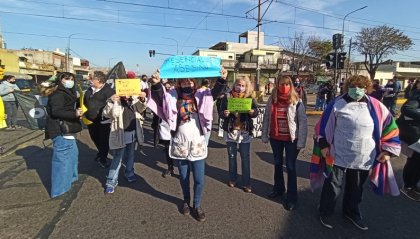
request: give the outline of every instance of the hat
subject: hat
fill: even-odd
[[[126,75],[127,75],[127,78],[131,79],[136,78],[136,76],[135,72],[131,71],[128,71]]]

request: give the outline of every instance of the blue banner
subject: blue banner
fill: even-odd
[[[194,78],[217,77],[221,77],[221,59],[214,57],[199,56],[181,55],[178,56],[172,56],[165,60],[160,69],[160,78],[174,79],[179,78]]]

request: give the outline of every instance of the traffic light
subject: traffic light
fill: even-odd
[[[342,47],[343,35],[341,34],[334,34],[333,37],[333,49],[336,50],[341,48]]]
[[[335,69],[336,65],[336,53],[329,53],[325,58],[326,62],[325,62],[327,69]]]
[[[337,64],[337,69],[344,69],[345,62],[346,58],[346,54],[348,53],[342,52],[340,53],[338,53]]]
[[[150,57],[155,57],[155,50],[149,50],[149,53]]]

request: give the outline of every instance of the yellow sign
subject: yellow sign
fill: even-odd
[[[6,122],[6,117],[5,110],[2,98],[0,96],[0,130],[1,128],[5,128],[7,127]]]
[[[254,50],[256,49],[252,50],[252,55],[255,56],[265,56],[266,55],[266,51],[262,50]]]
[[[252,98],[228,98],[228,104],[227,109],[231,112],[242,112],[242,113],[250,111],[252,106]]]
[[[140,94],[141,90],[141,86],[140,79],[115,79],[115,82],[116,94],[120,96],[136,96]]]

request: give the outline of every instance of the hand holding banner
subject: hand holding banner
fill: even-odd
[[[116,94],[120,96],[136,96],[140,94],[141,90],[141,86],[140,79],[116,79],[115,82],[115,86]]]
[[[228,98],[228,103],[227,110],[231,112],[247,113],[251,110],[252,106],[252,98]]]
[[[179,78],[194,78],[217,77],[221,77],[221,59],[216,57],[194,56],[182,55],[180,56],[172,56],[165,60],[160,69],[160,78],[170,78],[174,79]]]

